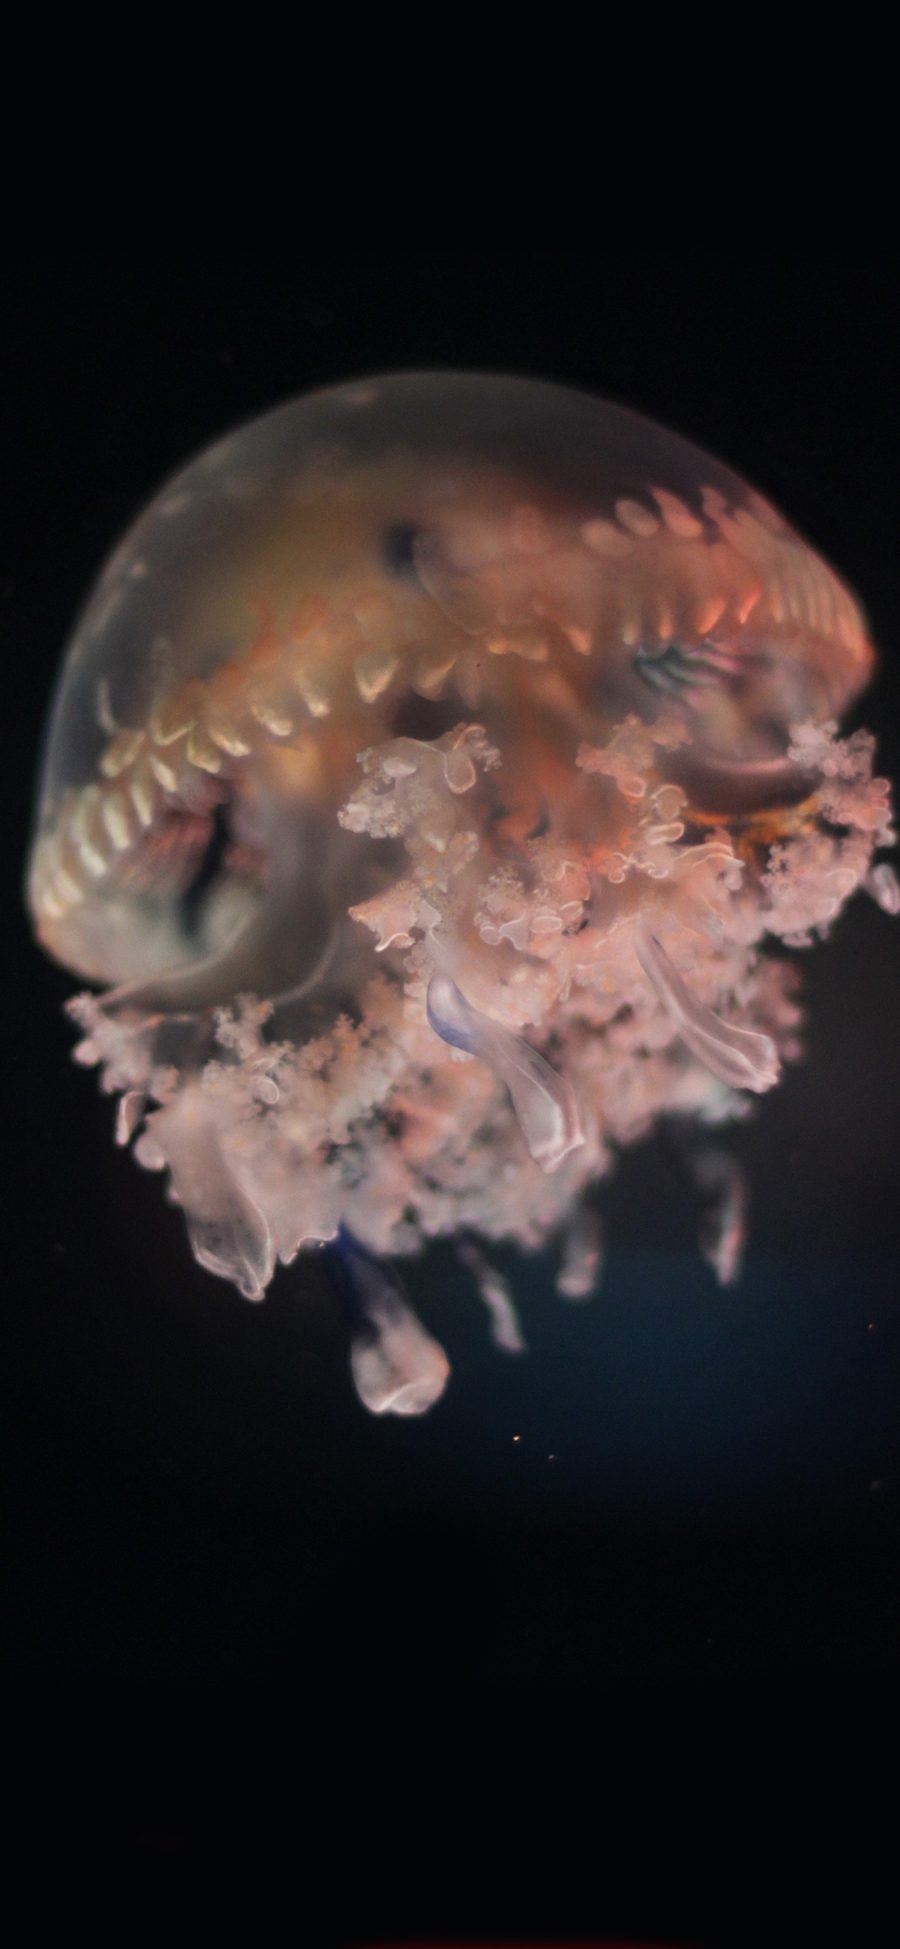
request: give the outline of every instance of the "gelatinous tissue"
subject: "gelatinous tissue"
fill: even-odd
[[[769,503],[718,462],[636,414],[558,385],[480,374],[410,373],[328,388],[279,407],[212,446],[167,482],[118,546],[90,597],[63,662],[47,737],[27,895],[40,941],[89,986],[69,1004],[82,1035],[76,1053],[119,1098],[117,1134],[146,1168],[165,1170],[200,1263],[257,1300],[281,1263],[326,1246],[349,1308],[354,1383],[370,1410],[420,1414],[443,1392],[450,1364],[406,1299],[397,1264],[439,1237],[454,1239],[502,1348],[522,1347],[511,1291],[488,1257],[492,1240],[559,1250],[558,1291],[586,1298],[598,1282],[603,1245],[593,1189],[621,1150],[670,1117],[702,1134],[691,1169],[707,1205],[701,1247],[724,1283],[738,1273],[746,1202],[739,1172],[709,1131],[742,1115],[799,1052],[795,964],[770,949],[812,945],[859,886],[896,912],[888,784],[873,774],[873,737],[838,727],[874,667],[864,617],[847,588]]]

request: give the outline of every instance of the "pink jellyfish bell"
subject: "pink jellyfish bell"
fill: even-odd
[[[510,1293],[484,1253],[486,1241],[559,1242],[561,1292],[585,1295],[597,1280],[600,1246],[589,1188],[666,1114],[720,1126],[775,1083],[798,1032],[790,968],[764,944],[810,945],[861,883],[896,909],[897,881],[872,855],[891,841],[887,783],[872,777],[872,737],[839,738],[837,721],[873,670],[863,615],[839,579],[769,505],[720,463],[633,413],[561,386],[482,374],[408,373],[321,390],[272,411],[212,446],[166,483],[118,546],[92,594],[63,663],[48,733],[29,883],[30,905],[42,944],[92,988],[70,1003],[84,1036],[76,1053],[121,1094],[118,1131],[144,1166],[167,1170],[199,1262],[253,1299],[302,1251],[331,1242],[352,1315],[354,1381],[367,1408],[419,1414],[442,1393],[446,1355],[417,1322],[388,1263],[454,1237],[505,1346],[521,1345]],[[735,1276],[742,1228],[741,1181],[723,1153],[707,1144],[696,1170],[711,1209],[705,1247],[723,1280]]]

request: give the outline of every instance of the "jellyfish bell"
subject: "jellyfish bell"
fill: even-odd
[[[559,1239],[562,1292],[583,1297],[601,1256],[588,1196],[620,1150],[669,1116],[714,1126],[740,1115],[798,1050],[793,971],[767,944],[810,945],[862,884],[891,912],[900,899],[891,868],[873,855],[891,842],[888,784],[872,776],[873,740],[863,731],[841,740],[837,721],[870,678],[874,657],[859,606],[834,573],[762,497],[692,445],[631,412],[558,385],[480,374],[410,373],[324,389],[269,412],[208,449],[165,484],[118,546],[88,602],[62,666],[46,742],[27,898],[45,948],[92,987],[69,1005],[83,1033],[77,1052],[120,1097],[118,1133],[145,1166],[167,1170],[200,1263],[258,1299],[278,1264],[325,1243],[350,1306],[356,1388],[372,1410],[419,1414],[441,1394],[449,1364],[408,1308],[392,1263],[440,1236],[456,1239],[496,1322],[502,1285],[481,1249],[495,1239],[531,1249]],[[736,1276],[744,1198],[707,1138],[698,1182],[718,1197],[703,1249],[724,1278]],[[503,1344],[521,1344],[503,1294]]]

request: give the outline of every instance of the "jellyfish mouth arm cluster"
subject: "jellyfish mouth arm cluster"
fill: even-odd
[[[795,966],[770,950],[822,939],[857,886],[896,912],[900,888],[878,849],[892,845],[888,784],[873,775],[873,740],[863,731],[842,740],[837,718],[866,680],[873,659],[859,610],[838,579],[760,498],[704,455],[619,409],[525,381],[414,374],[309,397],[244,429],[170,482],[114,556],[75,635],[51,729],[28,893],[39,935],[54,955],[101,988],[69,1005],[83,1035],[76,1052],[120,1098],[118,1134],[146,1167],[166,1170],[199,1263],[254,1300],[298,1253],[324,1247],[348,1315],[355,1388],[370,1411],[417,1415],[441,1395],[450,1366],[403,1296],[396,1267],[438,1237],[453,1240],[503,1349],[523,1346],[511,1294],[484,1252],[493,1240],[531,1250],[558,1241],[560,1294],[583,1299],[598,1281],[602,1246],[593,1190],[619,1154],[668,1117],[710,1127],[744,1115],[800,1051]],[[735,1279],[744,1229],[745,1187],[723,1151],[707,1142],[693,1175],[707,1207],[702,1249],[723,1284]]]

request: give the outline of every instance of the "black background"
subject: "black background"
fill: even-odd
[[[413,1274],[416,1303],[452,1353],[455,1375],[447,1400],[422,1424],[382,1424],[362,1414],[347,1378],[344,1328],[321,1265],[280,1274],[265,1307],[252,1308],[198,1270],[158,1183],[111,1146],[111,1106],[68,1060],[67,979],[31,946],[20,891],[40,726],[58,654],[86,586],[122,526],[168,470],[224,428],[310,385],[386,367],[471,365],[557,377],[618,398],[674,425],[736,466],[778,501],[865,597],[885,664],[856,718],[879,733],[882,769],[900,778],[897,535],[897,268],[874,256],[591,251],[303,255],[291,270],[164,261],[130,272],[47,263],[16,278],[6,320],[8,510],[3,526],[5,1152],[2,1512],[6,1712],[28,1771],[14,1774],[35,1887],[62,1885],[75,1864],[137,1905],[198,1900],[208,1921],[248,1898],[264,1933],[266,1905],[288,1899],[299,1939],[321,1944],[425,1937],[660,1938],[711,1944],[814,1940],[833,1921],[860,1944],[892,1939],[900,1572],[897,927],[860,896],[825,945],[806,957],[809,1059],[734,1137],[753,1182],[753,1231],[745,1281],[723,1296],[695,1253],[695,1202],[662,1140],[628,1157],[606,1195],[611,1256],[604,1293],[588,1308],[554,1301],[547,1262],[504,1261],[521,1295],[529,1357],[504,1362],[448,1252]]]

